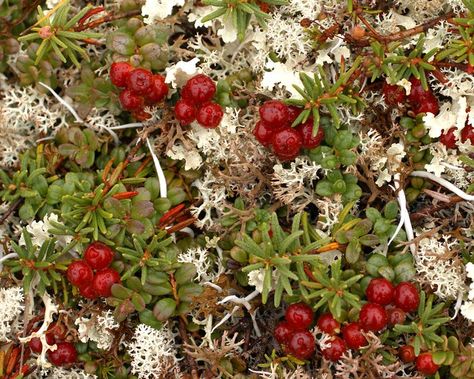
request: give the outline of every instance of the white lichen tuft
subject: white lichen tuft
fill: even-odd
[[[116,322],[110,310],[108,310],[98,315],[92,315],[89,317],[83,317],[76,319],[75,323],[78,327],[79,340],[84,343],[90,340],[96,342],[99,349],[107,350],[110,348],[113,341],[113,337],[111,330],[117,329],[120,326]]]
[[[18,329],[15,324],[19,321],[19,318],[24,308],[24,298],[23,289],[20,287],[13,287],[9,288],[0,288],[0,342],[9,342],[12,335]]]
[[[199,247],[194,247],[180,253],[178,257],[178,262],[185,263],[191,263],[195,265],[197,272],[196,278],[200,283],[207,282],[212,282],[223,272],[220,270],[215,268],[208,249]],[[223,267],[220,264],[219,267]]]

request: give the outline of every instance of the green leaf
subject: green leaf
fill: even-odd
[[[299,240],[300,236],[304,235],[303,234],[303,231],[298,231],[296,232],[291,234],[284,239],[281,243],[279,250],[280,253],[288,252],[290,245],[292,245],[295,241]]]
[[[347,246],[345,254],[345,257],[348,263],[353,264],[357,262],[359,258],[361,250],[361,246],[358,239],[352,239]]]
[[[157,320],[152,311],[146,309],[139,313],[139,316],[140,322],[144,324],[152,327],[158,330],[162,327],[162,323],[161,322]]]
[[[223,15],[227,12],[227,8],[223,7],[212,12],[201,19],[201,23],[205,23],[212,20],[217,18]],[[223,3],[223,5],[226,5],[222,2],[217,2],[219,3]]]
[[[170,298],[164,298],[157,302],[154,307],[153,312],[153,313],[157,320],[161,321],[165,321],[170,317],[172,316],[176,308],[176,301]]]
[[[262,297],[262,303],[265,305],[268,299],[268,295],[272,288],[272,268],[270,267],[265,268],[263,284]]]
[[[197,271],[195,265],[191,263],[184,263],[175,273],[175,278],[177,283],[181,285],[184,284],[191,282],[196,275]]]
[[[202,292],[203,288],[197,284],[193,283],[191,283],[180,286],[178,292],[178,296],[181,301],[186,301],[191,302],[194,298],[199,296]]]

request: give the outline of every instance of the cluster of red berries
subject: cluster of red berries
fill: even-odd
[[[406,96],[404,88],[396,85],[391,85],[384,82],[382,90],[384,95],[385,101],[388,105],[396,106],[407,101],[415,114],[426,113],[430,112],[436,115],[439,111],[439,104],[438,100],[429,87],[428,90],[424,90],[421,81],[412,76],[409,80],[411,85],[410,95]]]
[[[53,351],[48,350],[47,356],[49,361],[54,365],[58,366],[75,363],[77,359],[77,352],[75,347],[72,343],[65,341],[66,337],[66,331],[65,327],[57,323],[52,323],[49,327],[46,333],[46,340],[48,345],[57,345],[57,349]],[[35,353],[40,354],[42,350],[42,343],[39,337],[34,337],[29,341],[28,345],[31,351]]]
[[[440,137],[440,142],[444,144],[448,148],[453,149],[457,148],[457,140],[455,134],[456,128],[452,127],[448,131],[443,133]],[[461,142],[465,142],[469,139],[472,145],[474,146],[474,127],[468,124],[462,129],[460,134],[461,138]]]
[[[198,74],[187,81],[181,92],[181,98],[176,102],[174,110],[176,119],[183,125],[187,125],[196,120],[202,126],[206,128],[216,128],[221,122],[223,115],[222,107],[218,104],[211,101],[216,92],[216,86],[213,80],[209,77],[203,74]]]
[[[302,111],[302,109],[294,106],[288,106],[282,102],[277,100],[268,100],[259,109],[260,119],[257,123],[253,132],[257,140],[265,147],[272,147],[275,154],[280,160],[285,161],[295,159],[300,153],[301,149],[312,149],[320,145],[324,137],[323,128],[319,128],[317,134],[313,137],[313,119],[311,118],[294,128],[290,127]]]
[[[119,98],[122,108],[131,112],[134,117],[141,121],[145,120],[152,117],[142,109],[147,105],[153,105],[162,101],[168,93],[168,86],[165,82],[165,78],[161,75],[157,74],[153,74],[148,70],[141,68],[135,68],[127,62],[115,62],[111,65],[110,74],[111,82],[116,86],[124,89],[119,93]]]
[[[98,297],[107,297],[111,296],[111,289],[112,285],[121,281],[119,273],[113,269],[109,267],[114,258],[114,253],[112,249],[103,243],[96,241],[88,246],[84,254],[84,259],[72,262],[68,267],[67,272],[67,278],[71,284],[79,288],[79,291],[82,296],[89,299],[94,299]]]

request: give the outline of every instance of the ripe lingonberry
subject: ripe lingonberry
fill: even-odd
[[[406,346],[401,346],[399,349],[398,354],[402,362],[406,363],[410,363],[415,361],[416,355],[415,357],[415,352],[413,346],[409,345],[404,345]]]
[[[466,142],[469,138],[471,145],[473,145],[474,147],[474,130],[473,126],[469,125],[466,125],[461,131],[461,140],[462,142]]]
[[[404,88],[400,86],[396,85],[391,85],[384,81],[383,85],[382,90],[384,96],[385,102],[387,105],[396,106],[406,101],[406,96]]]
[[[120,283],[120,276],[117,271],[107,268],[97,272],[94,278],[93,283],[93,288],[95,292],[98,296],[107,297],[111,296],[111,289],[112,285],[116,283]]]
[[[259,109],[260,118],[269,126],[275,129],[279,129],[286,125],[289,115],[288,108],[289,107],[282,102],[277,100],[269,100],[264,103]]]
[[[110,77],[112,84],[118,87],[126,87],[127,85],[128,79],[132,70],[133,70],[133,66],[126,62],[115,62],[111,64],[110,73]]]
[[[340,323],[336,320],[334,318],[331,313],[325,313],[320,316],[317,322],[317,327],[322,331],[328,334],[333,335],[338,334],[340,331]]]
[[[413,105],[419,103],[421,99],[427,95],[432,93],[430,87],[429,89],[425,91],[420,80],[415,78],[413,75],[409,80],[411,84],[410,93],[408,97],[409,102]]]
[[[198,74],[187,81],[181,93],[182,98],[196,104],[201,104],[210,101],[213,97],[216,91],[216,86],[213,80],[207,76],[203,74]]]
[[[292,327],[296,330],[302,330],[307,329],[312,325],[314,315],[311,307],[304,303],[296,303],[290,305],[287,309],[285,313],[285,318]]]
[[[53,322],[55,323],[50,324],[48,328],[48,333],[52,335],[54,338],[56,342],[60,342],[64,340],[66,337],[67,333],[67,329],[65,325],[61,323]]]
[[[413,111],[415,114],[426,113],[432,113],[436,116],[439,112],[439,103],[437,99],[434,95],[430,93],[424,96],[419,103],[416,103],[413,107]]]
[[[53,351],[48,351],[48,359],[53,365],[58,366],[75,363],[77,359],[77,352],[73,344],[66,342],[61,342],[57,344],[57,349]]]
[[[193,104],[188,101],[184,99],[179,99],[175,105],[174,111],[177,120],[183,125],[188,125],[195,120],[196,116],[196,108]]]
[[[370,282],[366,290],[366,296],[369,301],[378,304],[382,305],[386,305],[390,304],[393,300],[394,292],[394,287],[391,282],[384,278],[373,278]]]
[[[165,98],[168,93],[169,88],[165,82],[165,78],[161,75],[157,74],[153,75],[150,88],[146,95],[147,100],[151,103],[156,103],[161,101]]]
[[[329,347],[322,349],[322,353],[324,357],[328,360],[335,362],[339,360],[346,350],[346,345],[343,339],[339,337],[335,336],[329,343]]]
[[[75,261],[70,264],[67,269],[67,277],[70,283],[75,286],[80,287],[90,284],[92,281],[94,276],[93,272],[91,268],[85,261],[79,260],[80,261]]]
[[[124,89],[119,95],[119,100],[121,105],[124,110],[132,111],[136,111],[141,109],[144,105],[144,101],[142,97],[135,94],[130,90],[128,89]]]
[[[114,257],[114,253],[112,249],[108,246],[101,242],[95,241],[88,246],[85,251],[84,255],[84,259],[89,265],[92,269],[99,270],[109,266],[112,262]]]
[[[372,331],[376,332],[381,330],[387,326],[388,320],[387,314],[385,309],[381,305],[373,303],[366,303],[362,308],[359,315],[359,322],[363,330]]]
[[[278,131],[273,135],[272,142],[273,148],[275,153],[279,159],[284,160],[290,160],[295,158],[299,155],[302,143],[301,135],[296,130],[292,128],[287,127]]]
[[[152,85],[153,75],[150,71],[142,68],[138,68],[133,70],[130,74],[128,78],[127,84],[127,88],[137,95],[147,95]]]
[[[223,112],[222,108],[218,103],[208,102],[203,105],[198,109],[196,117],[197,120],[200,125],[206,128],[215,128],[219,125],[221,121],[223,116]]]
[[[288,126],[291,126],[292,124],[297,118],[303,110],[304,109],[291,105],[287,107],[288,112],[287,123]]]
[[[420,300],[419,292],[416,287],[412,284],[408,282],[402,282],[395,287],[394,300],[395,304],[405,312],[411,312],[417,310]]]
[[[387,307],[386,309],[388,317],[388,321],[390,325],[403,324],[406,319],[406,312],[401,309],[397,307]]]
[[[320,126],[315,136],[313,136],[313,120],[309,118],[306,122],[297,126],[296,129],[301,135],[302,139],[302,147],[306,149],[312,149],[320,145],[324,137],[324,131]]]
[[[295,332],[295,329],[286,321],[281,321],[276,327],[274,331],[274,335],[276,340],[281,344],[288,344],[292,336]]]
[[[456,129],[457,128],[451,127],[447,132],[443,132],[439,138],[439,141],[447,147],[447,148],[454,149],[457,147],[457,141],[456,137],[454,133]]]
[[[354,349],[358,349],[363,346],[367,345],[367,341],[365,337],[362,333],[360,324],[356,322],[353,322],[348,324],[342,328],[342,333],[344,340],[348,347]]]
[[[303,330],[305,331],[296,331],[292,336],[288,344],[288,348],[291,354],[300,359],[307,359],[311,357],[315,350],[315,340],[313,335],[309,331]]]
[[[253,133],[257,140],[264,146],[268,146],[271,144],[274,132],[274,130],[265,123],[262,121],[258,121],[253,131]]]
[[[416,367],[419,372],[425,375],[434,375],[440,367],[436,364],[435,364],[432,358],[432,354],[429,352],[424,352],[426,353],[421,353],[416,359]]]
[[[38,354],[41,353],[42,349],[42,343],[39,337],[33,337],[28,343],[28,345],[33,352]],[[52,345],[56,342],[55,341],[54,337],[49,333],[47,333],[46,336],[46,341],[48,345]],[[33,331],[37,331],[39,329],[37,329]]]
[[[79,291],[80,295],[88,299],[95,299],[98,297],[94,289],[94,286],[91,284],[80,288]]]

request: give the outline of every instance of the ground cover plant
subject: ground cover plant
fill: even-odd
[[[2,0],[0,12],[0,378],[193,378],[474,378],[474,0],[118,0],[85,2],[81,0]]]

